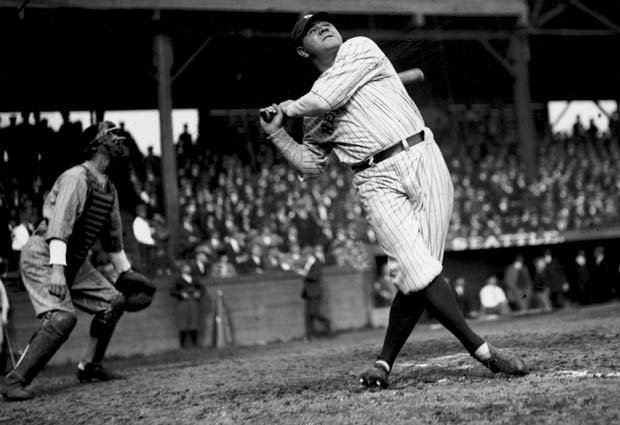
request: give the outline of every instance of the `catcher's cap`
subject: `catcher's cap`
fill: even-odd
[[[123,157],[128,155],[128,149],[124,143],[126,138],[122,134],[122,130],[113,123],[108,121],[102,121],[88,127],[83,131],[82,136],[86,152],[91,154],[99,149],[99,147],[104,147],[109,154],[116,157]]]
[[[307,14],[298,20],[292,30],[291,35],[292,40],[294,41],[296,45],[301,45],[303,38],[311,27],[312,23],[316,22],[320,20],[325,21],[332,23],[334,22],[332,16],[327,12],[322,11],[312,14]]]

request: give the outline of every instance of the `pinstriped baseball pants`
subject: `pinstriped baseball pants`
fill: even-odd
[[[356,174],[353,181],[357,189],[369,221],[375,232],[379,243],[391,262],[396,262],[398,272],[397,287],[405,294],[425,289],[441,272],[444,247],[453,205],[453,186],[446,163],[431,131],[426,127],[424,141],[369,168]]]

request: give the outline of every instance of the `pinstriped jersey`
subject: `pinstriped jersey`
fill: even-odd
[[[365,37],[353,37],[340,46],[333,65],[321,74],[312,87],[311,92],[325,100],[331,107],[330,111],[319,117],[304,117],[304,144],[319,156],[326,155],[333,150],[343,164],[355,164],[409,136],[421,131],[424,127],[424,121],[416,105],[409,96],[388,58],[373,41]]]

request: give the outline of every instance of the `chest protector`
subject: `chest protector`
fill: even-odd
[[[71,235],[67,244],[67,266],[66,273],[67,283],[71,285],[79,269],[86,259],[90,250],[95,243],[104,227],[109,223],[112,210],[114,205],[115,193],[112,185],[108,182],[102,191],[95,177],[85,166],[88,185],[88,191],[87,196],[82,214],[77,218]]]

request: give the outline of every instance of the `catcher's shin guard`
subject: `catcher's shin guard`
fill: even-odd
[[[91,322],[90,333],[91,336],[97,338],[97,343],[92,361],[94,363],[101,363],[103,359],[115,328],[123,313],[123,308],[125,301],[123,295],[119,294],[112,302],[107,310],[95,314]]]
[[[77,319],[75,315],[69,312],[56,310],[45,314],[40,328],[36,331],[26,349],[13,370],[6,376],[5,381],[6,385],[2,392],[3,396],[8,399],[21,399],[28,398],[24,392],[24,387],[30,384],[34,378],[44,367],[60,347],[67,339],[76,324]]]

